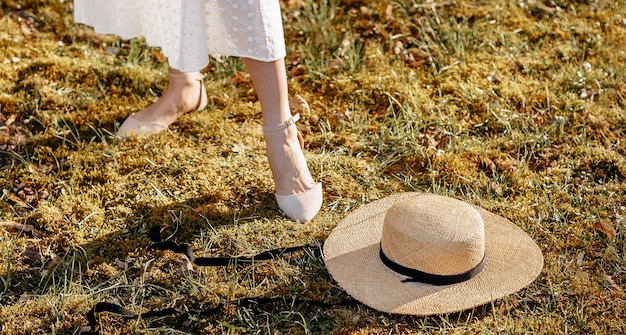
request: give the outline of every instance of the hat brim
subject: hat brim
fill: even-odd
[[[412,282],[401,282],[405,277],[387,268],[379,258],[379,251],[385,214],[390,207],[400,201],[408,201],[419,196],[423,193],[400,193],[362,206],[350,214],[334,228],[324,243],[324,262],[329,272],[341,287],[355,299],[374,309],[390,313],[416,315],[428,315],[450,313],[464,310],[485,304],[513,293],[530,284],[539,274],[543,266],[543,256],[538,246],[527,234],[509,220],[479,208],[475,207],[483,218],[485,230],[485,266],[481,273],[469,280],[456,284],[441,286]]]

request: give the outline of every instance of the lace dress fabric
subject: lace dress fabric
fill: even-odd
[[[221,55],[245,57],[263,61],[272,61],[282,58],[286,55],[279,0],[74,0],[74,16],[76,22],[92,26],[97,33],[117,35],[125,39],[144,37],[148,45],[161,48],[162,52],[168,59],[170,67],[186,72],[199,71],[209,63],[208,55]]]

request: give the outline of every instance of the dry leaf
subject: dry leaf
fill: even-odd
[[[299,81],[304,80],[307,76],[307,72],[306,67],[302,64],[298,64],[296,65],[291,67],[288,71],[289,76],[293,78],[294,80]]]
[[[498,196],[502,196],[503,194],[503,190],[501,186],[497,183],[493,181],[489,181],[489,186]]]
[[[46,268],[49,269],[51,269],[55,267],[61,262],[61,258],[57,255],[55,253],[51,253],[49,254],[50,258],[50,261],[46,264]]]
[[[14,202],[19,206],[24,207],[28,207],[28,204],[18,197],[17,195],[13,194],[9,194],[8,197],[8,199]]]
[[[309,116],[309,123],[314,126],[316,126],[318,125],[320,120],[320,116],[316,114]]]
[[[615,240],[617,234],[615,229],[611,223],[606,221],[601,221],[603,222],[594,222],[594,225],[595,229],[601,232],[612,242]]]
[[[554,14],[561,8],[552,1],[529,1],[529,5],[534,11],[541,12],[549,14]]]
[[[226,84],[232,84],[236,85],[244,83],[247,83],[251,81],[250,76],[248,73],[238,72],[234,77],[228,78],[224,80]]]
[[[351,113],[349,110],[343,109],[339,109],[332,114],[331,118],[333,118],[339,120],[349,120]]]
[[[293,114],[303,112],[303,113],[308,115],[310,112],[310,107],[308,103],[303,97],[299,95],[295,95],[289,102],[289,106]]]
[[[533,302],[538,304],[540,303],[544,303],[549,302],[551,297],[548,291],[544,290],[540,290],[533,293],[521,300],[523,302]]]
[[[36,17],[34,14],[27,11],[18,11],[14,13],[17,17],[22,33],[26,36],[30,36],[34,35],[38,33],[42,25],[41,23],[37,21]]]
[[[17,116],[14,114],[12,114],[6,119],[5,124],[7,126],[8,126],[12,125],[15,121]]]
[[[94,259],[90,259],[87,263],[87,265],[86,263],[88,269],[92,266],[98,263],[98,260]]]
[[[0,227],[3,227],[8,230],[18,231],[29,232],[33,234],[33,236],[40,236],[41,234],[33,225],[27,224],[19,224],[14,222],[8,221],[4,222],[0,222]]]
[[[117,258],[115,260],[116,265],[121,269],[124,270],[128,269],[128,263],[121,260]]]
[[[30,265],[37,265],[41,264],[43,257],[42,253],[39,247],[37,246],[28,246],[21,255],[24,259],[25,263],[27,263]]]

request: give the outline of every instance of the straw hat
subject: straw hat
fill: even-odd
[[[354,298],[375,309],[390,313],[418,315],[429,315],[455,312],[482,305],[515,292],[531,283],[539,274],[543,266],[543,257],[541,251],[531,238],[509,220],[456,199],[426,193],[401,193],[365,205],[353,212],[332,231],[324,244],[324,260],[329,272],[342,288]]]

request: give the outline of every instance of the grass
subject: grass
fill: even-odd
[[[95,34],[90,29],[73,23],[71,1],[11,0],[0,3],[0,294],[0,329],[3,334],[75,334],[86,322],[86,313],[97,301],[117,302],[134,312],[173,307],[185,310],[206,309],[238,298],[284,296],[285,301],[255,306],[228,306],[210,317],[186,316],[128,321],[102,313],[97,317],[103,334],[156,333],[187,334],[409,334],[511,333],[626,334],[626,226],[626,141],[626,76],[626,6],[618,1],[439,1],[283,1],[290,93],[300,95],[311,105],[299,126],[306,139],[307,157],[315,178],[324,182],[325,204],[320,214],[308,225],[292,223],[279,213],[273,198],[273,185],[262,142],[260,107],[240,60],[216,56],[204,71],[210,101],[207,110],[183,116],[167,133],[119,142],[111,136],[127,115],[151,104],[166,88],[166,64],[162,55],[139,39],[129,41]],[[517,294],[462,313],[425,317],[389,315],[361,306],[316,307],[296,302],[295,298],[332,302],[348,298],[328,274],[318,253],[303,252],[288,258],[249,265],[189,269],[177,254],[149,250],[148,229],[158,225],[175,241],[190,244],[197,256],[240,255],[323,240],[340,220],[360,205],[402,191],[432,192],[459,198],[492,211],[515,222],[538,243],[546,259],[540,278]]]

